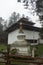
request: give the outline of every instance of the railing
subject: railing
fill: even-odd
[[[4,54],[0,57],[0,60],[3,59],[4,59],[4,61],[0,61],[0,64],[1,63],[5,63],[5,65],[14,65],[16,61],[18,63],[19,62],[22,64],[23,63],[27,64],[25,63],[30,64],[36,65],[41,64],[39,65],[43,64],[43,58],[40,58],[28,56],[19,56],[12,54],[11,54],[9,50],[10,50],[9,46],[7,49],[7,52],[0,52],[0,53]],[[18,65],[19,64],[17,64],[17,65]]]

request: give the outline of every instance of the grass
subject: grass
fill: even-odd
[[[21,62],[13,62],[10,64],[19,65],[29,65],[29,63]]]
[[[11,62],[11,65],[29,65],[30,63],[18,62]],[[1,65],[5,65],[7,64],[1,63],[0,64]]]
[[[4,65],[6,64],[0,63],[0,65]]]
[[[7,46],[3,44],[0,44],[0,51],[3,50],[7,49]]]
[[[7,48],[8,47],[4,44],[0,44],[0,51],[6,50]]]
[[[38,44],[40,45],[33,46],[36,48],[35,52],[35,56],[39,56],[40,58],[40,54],[43,53],[43,44]]]

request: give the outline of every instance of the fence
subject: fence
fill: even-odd
[[[27,65],[30,64],[28,65],[33,65],[31,64],[36,65],[40,65],[38,64],[43,65],[43,58],[39,58],[33,57],[29,56],[31,57],[27,56],[19,56],[12,54],[10,54],[10,47],[8,45],[7,52],[0,52],[0,53],[5,54],[1,56],[0,59],[4,59],[4,62],[3,60],[1,61],[0,62],[1,63],[5,64],[6,65],[15,65],[15,62],[19,62],[23,65],[22,63],[26,63],[24,64],[26,65],[27,62]],[[17,63],[16,65],[18,65]]]

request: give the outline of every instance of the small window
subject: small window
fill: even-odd
[[[30,42],[28,43],[37,43],[37,40],[30,40],[32,39],[26,41]]]

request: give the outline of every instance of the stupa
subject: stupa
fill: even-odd
[[[16,49],[16,55],[20,55],[27,56],[31,56],[31,52],[30,45],[25,39],[26,36],[25,35],[22,29],[22,22],[20,22],[20,26],[19,31],[17,35],[17,40],[12,44],[11,45],[11,50]]]

